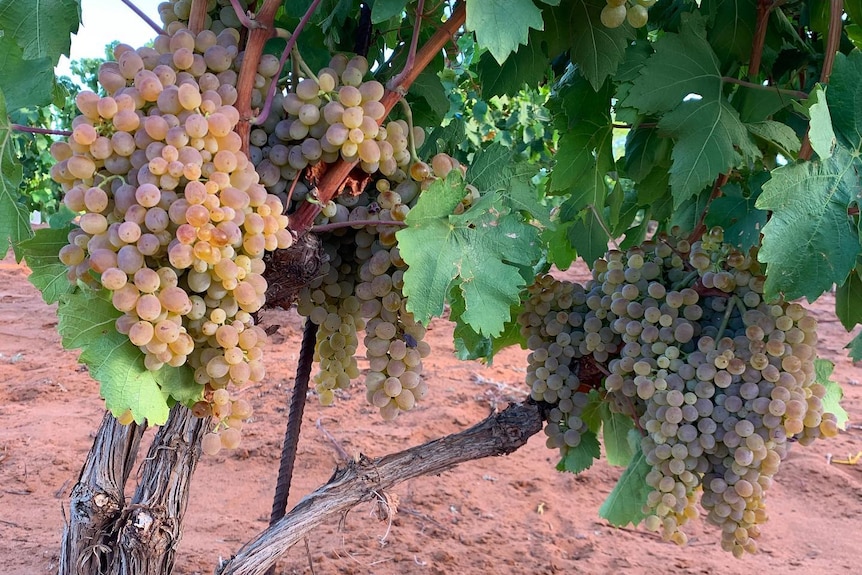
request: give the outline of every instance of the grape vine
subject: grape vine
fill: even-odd
[[[431,350],[424,338],[430,319],[448,314],[459,357],[491,361],[498,350],[516,344],[528,349],[526,383],[544,418],[547,446],[560,452],[559,469],[579,473],[600,456],[600,436],[609,463],[628,468],[600,513],[614,525],[639,524],[678,544],[686,543],[685,523],[702,515],[721,530],[721,547],[737,557],[754,552],[766,516],[766,496],[791,446],[837,436],[846,421],[837,387],[817,353],[817,324],[799,298],[813,301],[836,286],[836,314],[849,332],[862,321],[858,183],[862,115],[856,96],[862,77],[858,7],[834,2],[826,8],[746,2],[731,10],[720,1],[590,0],[486,2],[376,2],[369,8],[358,2],[317,0],[297,6],[273,0],[172,0],[161,3],[151,48],[119,44],[98,70],[98,90],[78,92],[72,129],[52,141],[50,177],[63,189],[63,204],[76,217],[31,234],[11,137],[22,109],[50,104],[55,65],[79,19],[65,6],[0,9],[0,47],[11,63],[0,72],[0,247],[26,259],[46,302],[57,303],[63,345],[79,350],[109,409],[122,424],[164,424],[175,404],[185,405],[207,425],[199,444],[206,455],[237,447],[253,411],[247,388],[267,382],[263,360],[267,334],[257,323],[267,306],[295,307],[313,328],[315,372],[310,381],[319,403],[329,406],[358,381],[383,420],[394,420],[437,391],[422,375]],[[592,279],[583,285],[556,279],[578,257],[591,265]],[[862,335],[848,343],[852,359],[862,359]],[[45,25],[53,32],[32,40],[26,31]]]

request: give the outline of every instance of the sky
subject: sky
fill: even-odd
[[[70,59],[62,56],[56,70],[57,75],[70,75],[69,61],[89,57],[103,57],[105,45],[115,40],[119,40],[136,48],[142,46],[155,37],[155,31],[122,2],[118,0],[81,0],[82,12],[82,24],[77,34],[72,36]],[[156,22],[160,24],[158,5],[164,0],[133,0],[134,4]]]

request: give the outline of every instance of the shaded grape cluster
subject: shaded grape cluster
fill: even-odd
[[[680,545],[688,540],[680,527],[701,514],[697,497],[708,521],[722,529],[722,547],[736,556],[756,551],[761,526],[767,519],[765,496],[793,440],[803,444],[839,433],[836,418],[822,409],[826,388],[815,380],[816,322],[799,303],[764,300],[764,281],[754,252],[743,254],[723,241],[723,231],[717,227],[696,243],[665,235],[623,252],[614,249],[593,264],[593,278],[584,288],[541,275],[530,289],[519,321],[530,348],[528,376],[533,398],[552,405],[547,429],[549,446],[566,451],[577,446],[584,429],[574,391],[590,391],[572,386],[587,357],[602,364],[606,375],[599,393],[613,411],[631,416],[642,436],[641,449],[649,466],[645,526]]]

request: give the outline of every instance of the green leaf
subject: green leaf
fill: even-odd
[[[853,362],[857,362],[862,361],[862,333],[860,333],[850,342],[844,348],[849,350],[849,356]]]
[[[809,140],[812,148],[822,160],[829,158],[836,143],[836,137],[832,125],[832,120],[823,87],[817,84],[805,103],[809,119]]]
[[[0,88],[6,97],[6,105],[11,112],[24,107],[45,106],[51,103],[54,83],[54,73],[51,59],[46,57],[24,61],[21,49],[10,36],[0,35]]]
[[[488,49],[500,65],[507,59],[509,55],[517,50],[519,44],[527,44],[530,27],[541,31],[544,27],[542,17],[542,13],[532,0],[467,0],[466,11],[466,29],[475,32],[478,45]]]
[[[780,295],[790,300],[805,296],[812,302],[835,283],[842,283],[855,265],[860,248],[856,225],[846,209],[857,199],[859,160],[842,147],[838,147],[833,155],[826,160],[783,166],[772,171],[772,177],[763,187],[763,191],[756,203],[756,208],[773,211],[772,216],[763,230],[763,243],[758,258],[768,264],[765,294],[768,300]]]
[[[571,60],[590,83],[594,90],[598,90],[604,83],[607,77],[615,73],[625,58],[627,46],[634,37],[631,27],[626,23],[619,27],[612,29],[605,27],[600,20],[601,9],[607,4],[602,0],[573,0],[562,4],[557,8],[544,11],[546,30],[545,37],[549,44],[549,58],[570,50]]]
[[[835,415],[837,419],[837,424],[840,429],[845,429],[849,420],[849,416],[845,409],[840,405],[843,395],[843,391],[839,383],[829,379],[835,367],[829,360],[817,359],[814,362],[815,366],[816,382],[822,384],[826,389],[826,394],[822,400],[822,404],[824,413],[831,413]]]
[[[0,0],[0,29],[22,49],[24,60],[33,60],[47,58],[53,66],[57,64],[61,55],[69,55],[71,40],[70,35],[77,33],[80,24],[81,10],[79,0],[39,0],[35,2],[22,2],[14,0]]]
[[[832,120],[832,124],[838,143],[852,149],[858,150],[862,149],[862,106],[859,101],[859,86],[862,81],[862,52],[855,50],[848,57],[840,53],[836,55],[833,72],[830,78],[827,101]]]
[[[567,448],[565,455],[556,466],[557,470],[577,474],[589,468],[600,456],[600,447],[596,434],[591,431],[587,431],[581,435],[581,441],[578,446]]]
[[[547,257],[548,261],[559,269],[563,271],[567,270],[577,257],[577,252],[573,247],[569,239],[569,235],[573,222],[569,221],[566,222],[555,222],[556,226],[552,228],[547,228],[541,232],[541,240],[543,245],[547,246]]]
[[[698,94],[704,100],[715,101],[719,98],[722,84],[718,60],[706,39],[703,18],[694,14],[685,14],[679,34],[665,33],[654,45],[655,52],[640,69],[638,78],[633,83],[623,104],[634,107],[646,114],[656,114],[675,109],[688,94]]]
[[[597,259],[603,256],[606,252],[609,239],[606,228],[600,220],[595,209],[585,209],[583,217],[575,221],[569,230],[569,238],[572,245],[576,248],[578,253],[590,266]]]
[[[711,25],[707,36],[716,54],[721,55],[724,60],[734,59],[747,62],[749,58],[753,41],[756,26],[757,6],[756,0],[703,0],[700,6],[701,10],[710,19]]]
[[[418,76],[410,88],[410,93],[412,96],[422,98],[429,106],[431,113],[428,117],[423,119],[425,124],[437,124],[441,121],[448,111],[450,105],[448,97],[438,75],[430,69],[426,69]]]
[[[477,152],[467,170],[466,181],[475,186],[480,192],[493,191],[500,192],[504,204],[512,210],[521,212],[540,222],[544,227],[550,227],[550,208],[540,202],[537,190],[531,179],[536,172],[536,168],[528,163],[518,160],[513,150],[499,143],[494,143],[488,147]]]
[[[487,357],[492,355],[491,339],[480,335],[468,325],[462,322],[461,318],[466,309],[466,303],[459,285],[453,282],[453,286],[449,293],[450,312],[449,319],[456,324],[453,331],[454,349],[459,360],[469,360]]]
[[[510,317],[510,307],[520,302],[519,293],[525,282],[519,271],[518,265],[530,266],[540,258],[537,229],[524,223],[519,217],[501,208],[498,193],[488,193],[462,215],[451,214],[465,194],[464,184],[454,171],[446,181],[437,181],[422,194],[407,218],[408,227],[399,231],[397,236],[401,253],[409,267],[404,276],[404,292],[408,299],[408,308],[420,322],[427,324],[431,317],[440,315],[452,282],[457,278],[467,306],[461,318],[481,335],[497,337]]]
[[[845,282],[837,288],[835,294],[835,306],[836,314],[845,329],[849,331],[858,324],[862,322],[862,280],[857,273],[850,272]]]
[[[65,349],[81,349],[79,360],[89,367],[90,375],[101,384],[100,393],[105,400],[107,409],[118,417],[130,409],[137,423],[143,423],[146,419],[150,424],[161,425],[167,420],[169,409],[168,396],[186,403],[202,394],[203,388],[194,382],[191,367],[174,368],[167,366],[155,372],[148,371],[143,364],[143,353],[122,334],[117,332],[114,323],[121,314],[111,305],[109,294],[86,289],[62,296],[58,310],[59,320],[58,329]]]
[[[628,434],[634,429],[634,423],[632,419],[624,414],[611,412],[608,402],[602,402],[600,410],[602,422],[602,439],[608,463],[615,466],[627,466],[634,455],[634,448],[629,442]]]
[[[629,441],[632,447],[633,453],[631,461],[614,488],[600,508],[599,515],[607,520],[614,526],[621,527],[628,524],[637,525],[646,516],[642,509],[646,503],[648,494],[651,490],[645,480],[647,474],[651,469],[645,458],[640,446],[640,435],[636,430],[632,430],[629,435]]]
[[[378,24],[387,20],[395,16],[399,16],[405,9],[406,6],[409,2],[409,0],[374,0],[372,8],[372,24]]]
[[[446,124],[436,126],[428,136],[422,146],[417,152],[420,157],[430,157],[439,153],[452,153],[457,149],[459,144],[463,142],[466,137],[465,124],[463,118],[455,118]]]
[[[530,33],[528,44],[521,46],[501,64],[497,62],[490,52],[482,53],[477,68],[483,97],[487,99],[495,95],[514,95],[526,84],[532,86],[539,84],[544,77],[548,66],[548,58],[542,51],[542,35],[534,31]]]
[[[57,229],[38,229],[32,238],[22,241],[19,246],[27,265],[33,271],[27,278],[41,293],[44,301],[49,304],[57,302],[62,295],[69,293],[74,289],[67,277],[67,267],[60,260],[58,254],[60,249],[68,244],[68,234],[72,226]]]
[[[597,435],[600,432],[602,424],[602,411],[604,402],[597,390],[591,389],[588,394],[589,400],[582,410],[581,414],[581,418],[587,426],[590,431]]]
[[[749,194],[744,194],[741,186],[737,183],[729,183],[722,187],[722,195],[714,200],[710,206],[705,219],[705,223],[708,228],[715,226],[723,226],[725,231],[724,235],[725,241],[736,246],[745,253],[752,247],[760,244],[760,233],[767,221],[767,212],[756,208],[756,201],[761,192],[761,186],[769,177],[768,172],[762,172],[752,176],[748,182]]]
[[[744,159],[751,159],[759,156],[759,151],[752,142],[736,111],[722,100],[711,99],[684,102],[674,110],[664,115],[658,125],[660,130],[672,136],[676,140],[672,154],[673,163],[670,170],[670,182],[675,208],[708,185],[720,174],[737,165]]]
[[[12,132],[7,113],[4,97],[4,93],[0,89],[0,255],[5,257],[11,244],[14,248],[18,242],[32,235],[28,210],[19,200],[18,189],[21,183],[23,175],[22,165],[17,161],[13,149]],[[20,259],[20,254],[16,250],[16,256]]]
[[[759,138],[776,146],[783,155],[789,160],[793,159],[800,149],[801,143],[795,131],[789,126],[783,123],[769,120],[745,125],[750,133]]]
[[[635,182],[641,182],[658,165],[669,165],[669,153],[671,148],[669,139],[660,137],[658,129],[636,127],[627,133],[624,159],[626,176]]]

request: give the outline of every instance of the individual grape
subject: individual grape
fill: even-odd
[[[608,28],[616,28],[622,25],[622,23],[626,20],[627,12],[625,5],[613,6],[609,4],[602,9],[600,16],[601,23]]]

